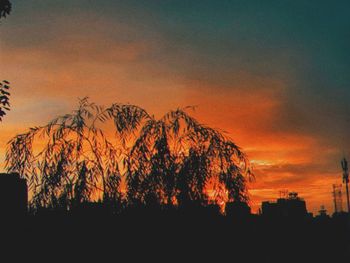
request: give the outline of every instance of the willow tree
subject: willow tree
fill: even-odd
[[[105,201],[120,198],[121,192],[120,186],[121,178],[120,160],[125,153],[122,149],[126,147],[121,137],[135,129],[145,114],[143,110],[135,106],[114,104],[109,108],[105,109],[90,102],[85,98],[80,100],[78,109],[71,113],[54,119],[46,125],[32,128],[28,132],[16,136],[10,141],[6,157],[6,165],[9,171],[19,172],[23,177],[27,179],[32,197],[32,204],[36,207],[45,207],[63,204],[68,208],[81,203],[98,199]],[[99,126],[108,120],[113,120],[118,134],[111,140]]]
[[[169,112],[159,119],[149,118],[143,127],[130,152],[127,178],[129,198],[144,203],[156,201],[160,204],[185,205],[198,202],[204,205],[214,197],[209,195],[208,190],[215,194],[222,194],[227,195],[219,197],[227,201],[247,201],[247,196],[246,180],[251,177],[248,160],[240,148],[227,138],[219,131],[203,125],[190,116],[184,108]]]
[[[150,115],[143,109],[134,105],[114,104],[107,109],[91,103],[85,98],[80,101],[78,109],[69,114],[56,118],[46,125],[32,128],[28,131],[13,138],[9,143],[6,159],[6,164],[9,171],[18,172],[28,180],[32,195],[32,204],[36,207],[57,207],[64,206],[65,210],[83,203],[101,199],[104,202],[119,200],[124,196],[129,205],[143,204],[149,206],[153,204],[173,206],[179,206],[194,202],[205,204],[210,200],[215,201],[212,193],[223,193],[225,201],[242,201],[247,199],[246,180],[250,177],[248,160],[240,149],[220,132],[201,124],[189,115],[186,108],[168,112],[160,120]],[[113,129],[108,123],[113,122]]]

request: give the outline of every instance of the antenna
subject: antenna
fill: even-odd
[[[327,216],[327,210],[326,210],[324,205],[321,205],[319,212],[319,215],[325,217],[323,216]]]
[[[346,159],[344,157],[342,161],[341,160],[341,164],[343,171],[343,183],[345,183],[346,188],[347,204],[348,213],[350,212],[349,191],[348,187],[349,181],[349,174],[348,163]]]
[[[333,193],[332,191],[334,206],[334,211],[335,213],[339,213],[343,211],[342,202],[342,187],[341,183],[340,185],[333,184]]]
[[[279,195],[280,199],[285,198],[287,198],[288,194],[288,190],[286,189],[281,190],[279,191]]]

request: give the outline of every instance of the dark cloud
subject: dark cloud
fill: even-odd
[[[348,15],[350,10],[350,3],[346,1],[275,1],[268,3],[257,1],[169,1],[114,1],[108,0],[94,1],[82,0],[64,1],[54,0],[48,1],[42,0],[30,1],[14,0],[14,12],[1,30],[3,35],[2,44],[17,47],[49,48],[54,46],[55,50],[70,51],[74,60],[75,53],[62,44],[62,39],[69,34],[82,37],[76,41],[89,46],[90,39],[100,38],[99,50],[107,49],[115,44],[154,40],[159,45],[152,54],[154,63],[165,64],[172,70],[189,79],[202,81],[221,88],[236,88],[236,72],[246,72],[253,75],[278,79],[286,83],[280,115],[272,129],[288,130],[319,137],[339,147],[350,148],[350,140],[345,139],[350,128],[350,109],[349,105],[350,93],[350,19]],[[257,85],[251,90],[267,87]]]

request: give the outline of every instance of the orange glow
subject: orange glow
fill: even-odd
[[[283,84],[269,80],[265,80],[271,86],[269,91],[264,90],[251,94],[238,88],[236,92],[221,90],[217,92],[215,87],[210,88],[204,87],[201,92],[189,89],[189,102],[195,98],[199,108],[195,114],[197,118],[208,124],[225,130],[232,139],[244,149],[252,163],[256,180],[249,184],[252,210],[257,212],[263,200],[273,200],[279,197],[279,191],[285,189],[298,192],[301,197],[305,198],[309,211],[316,213],[323,203],[332,212],[331,185],[336,182],[340,183],[340,172],[334,171],[321,164],[327,161],[327,156],[336,150],[320,144],[318,140],[304,134],[295,134],[279,129],[274,123],[278,117],[281,103],[283,102],[278,92],[283,90]],[[257,85],[254,80],[246,79],[241,81],[240,85]],[[320,168],[317,163],[321,163]]]
[[[257,211],[262,200],[277,199],[279,190],[286,189],[297,192],[307,201],[308,209],[314,212],[324,203],[327,209],[332,210],[331,191],[331,183],[339,183],[340,171],[317,165],[328,161],[328,155],[336,150],[328,146],[323,146],[319,139],[302,132],[292,133],[280,126],[281,108],[285,100],[284,93],[290,80],[286,79],[276,79],[271,76],[260,76],[245,72],[231,72],[233,78],[217,85],[204,77],[200,78],[195,76],[181,74],[169,66],[179,60],[174,57],[172,61],[163,61],[154,54],[165,46],[161,39],[118,43],[105,40],[99,40],[97,36],[88,40],[72,34],[60,39],[60,43],[51,43],[48,49],[35,47],[17,48],[6,47],[6,52],[1,53],[1,60],[6,62],[6,69],[2,63],[1,73],[12,83],[12,110],[4,120],[0,137],[0,152],[4,154],[7,141],[13,136],[24,131],[29,127],[46,123],[50,119],[73,109],[78,97],[88,96],[99,104],[109,105],[113,102],[119,102],[136,104],[159,116],[170,109],[192,105],[198,106],[193,115],[201,122],[225,131],[247,153],[255,168],[256,182],[249,184],[253,211]]]

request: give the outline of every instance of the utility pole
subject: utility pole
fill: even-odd
[[[333,184],[333,190],[332,195],[333,193],[334,208],[334,212],[336,213],[338,212],[338,208],[336,198],[336,186],[337,185]]]
[[[348,187],[349,181],[349,176],[348,163],[346,159],[344,158],[341,162],[342,167],[343,171],[343,183],[345,183],[346,187],[347,203],[348,213],[350,213],[349,195],[349,191]]]

